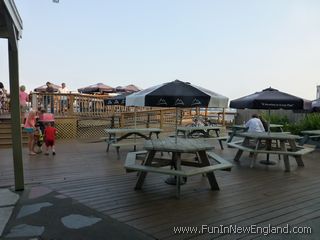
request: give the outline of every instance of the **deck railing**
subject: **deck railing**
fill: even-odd
[[[176,108],[128,107],[119,105],[105,105],[104,100],[109,97],[105,95],[95,95],[71,93],[70,94],[50,93],[30,93],[30,100],[32,109],[43,109],[47,112],[54,114],[56,127],[58,128],[58,138],[98,138],[104,136],[103,128],[146,127],[155,127],[164,129],[170,131],[174,130],[176,119]],[[178,109],[178,125],[191,123],[193,116],[200,116],[214,119],[214,123],[225,124],[223,113],[213,113],[209,111],[205,111],[198,109]],[[10,117],[10,110],[7,115]]]

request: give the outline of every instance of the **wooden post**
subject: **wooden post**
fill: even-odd
[[[160,126],[159,126],[161,130],[163,128],[164,118],[163,120],[164,117],[163,110],[159,110],[160,112]]]
[[[10,106],[11,113],[12,135],[12,142],[13,142],[12,146],[14,167],[15,186],[15,190],[24,190],[24,176],[23,172],[22,149],[22,144],[20,114],[19,91],[19,77],[18,52],[17,48],[16,37],[15,36],[8,40],[8,45],[9,55],[8,53],[9,61],[9,68],[10,90],[10,98],[11,108]]]
[[[73,106],[74,100],[74,96],[73,94],[69,94],[68,109],[68,114],[69,116],[73,116],[74,114],[74,110]]]
[[[222,122],[223,127],[225,124],[225,108],[223,108]]]
[[[121,113],[120,118],[120,123],[119,124],[120,128],[124,127],[125,125],[125,113]]]

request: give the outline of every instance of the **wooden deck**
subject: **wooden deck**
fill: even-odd
[[[42,184],[71,197],[88,206],[142,231],[158,239],[264,239],[263,234],[230,234],[226,235],[205,233],[201,234],[175,234],[173,228],[181,226],[189,227],[214,226],[235,224],[239,226],[248,226],[254,224],[258,226],[282,226],[288,224],[292,226],[311,226],[316,232],[315,222],[319,229],[320,221],[320,165],[319,161],[320,154],[319,149],[304,157],[305,167],[298,168],[293,158],[290,162],[292,171],[288,173],[284,172],[283,160],[279,162],[277,156],[271,159],[279,163],[274,166],[257,165],[253,168],[249,167],[250,159],[244,155],[241,165],[234,165],[231,172],[217,171],[215,173],[221,191],[211,191],[206,177],[199,176],[189,177],[186,185],[181,186],[181,196],[179,200],[175,198],[175,187],[164,183],[166,176],[149,173],[142,190],[135,192],[136,173],[125,173],[124,162],[126,155],[125,147],[121,149],[121,159],[117,159],[116,153],[113,149],[107,154],[105,142],[84,144],[73,141],[57,141],[57,153],[56,157],[41,155],[29,157],[25,148],[24,170],[26,184]],[[0,187],[13,186],[13,177],[12,154],[10,149],[0,149]],[[227,159],[233,159],[237,149],[226,148],[222,150],[216,145],[215,152]],[[272,235],[275,239],[309,239],[312,235],[298,235],[282,236]],[[265,157],[261,155],[259,159]]]

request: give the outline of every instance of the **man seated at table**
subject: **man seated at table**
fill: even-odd
[[[265,129],[261,120],[260,120],[258,115],[257,114],[253,114],[251,119],[246,122],[245,127],[248,128],[248,132],[265,132]]]
[[[259,117],[258,114],[253,114],[251,119],[246,122],[245,127],[248,128],[247,132],[265,132],[265,129],[262,122]],[[255,146],[257,142],[257,140],[253,140],[255,141],[251,141],[248,143],[249,147],[250,145]],[[253,157],[253,153],[251,152],[250,151],[249,157]]]

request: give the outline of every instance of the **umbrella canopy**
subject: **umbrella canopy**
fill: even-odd
[[[193,85],[187,82],[185,82],[178,80],[158,85],[132,94],[126,97],[126,106],[142,106],[165,107],[178,107],[182,108],[197,107],[227,107],[228,103],[228,98],[216,93],[198,86]]]
[[[126,101],[126,96],[127,96],[131,93],[124,93],[107,99],[104,99],[104,104],[107,105],[125,105]]]
[[[317,100],[313,100],[312,103],[312,110],[314,111],[318,111],[316,112],[320,111],[320,99],[315,99]]]
[[[114,91],[114,88],[111,87],[102,83],[98,83],[96,84],[90,85],[86,87],[78,89],[78,92],[83,93],[109,93]]]
[[[34,89],[35,92],[46,92],[47,85],[45,85],[47,84],[43,85]],[[58,91],[61,86],[59,85],[58,85],[51,83],[53,88],[55,92],[59,92]]]
[[[280,91],[276,89],[270,87],[261,91],[230,101],[230,108],[243,109],[247,108],[250,109],[285,109],[292,110],[311,109],[311,101],[306,100]]]
[[[142,90],[142,89],[132,84],[125,86],[124,88],[126,92],[132,92],[130,93],[134,92],[137,92]]]
[[[141,90],[140,88],[132,84],[125,86],[118,86],[115,88],[116,92],[124,92],[128,93],[137,92]]]

